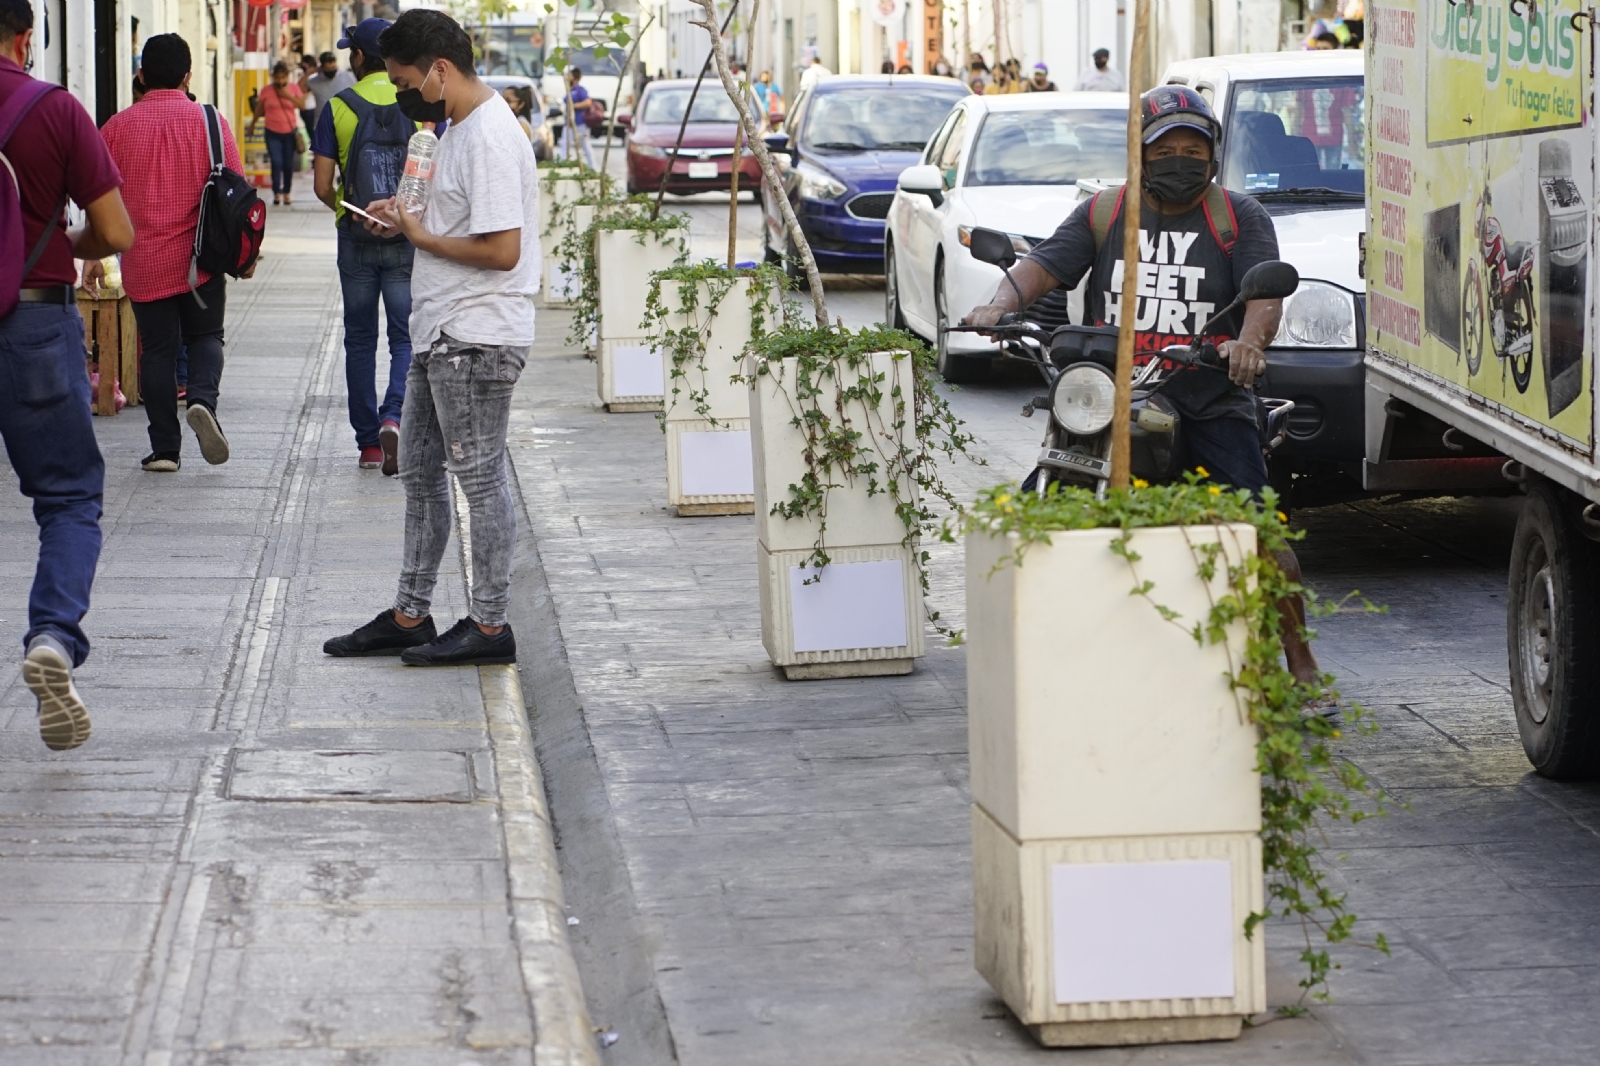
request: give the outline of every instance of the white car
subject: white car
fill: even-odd
[[[962,100],[929,142],[920,164],[902,172],[889,212],[885,248],[886,322],[916,333],[934,345],[945,381],[971,381],[985,376],[996,350],[994,343],[976,334],[943,332],[976,307],[989,302],[1004,278],[999,268],[973,260],[966,245],[973,227],[988,227],[1010,234],[1020,255],[1054,232],[1081,199],[1080,179],[1121,179],[1126,173],[1127,96],[1123,93],[1073,92],[970,97]],[[1057,291],[1034,304],[1028,317],[1047,326],[1066,322],[1067,294]]]

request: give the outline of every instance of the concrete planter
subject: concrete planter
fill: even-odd
[[[581,290],[581,281],[577,269],[566,269],[556,256],[555,252],[574,226],[580,232],[593,222],[593,208],[579,208],[571,213],[556,210],[599,190],[598,176],[591,174],[586,176],[572,168],[547,168],[540,171],[539,223],[541,242],[545,254],[541,290],[545,306],[571,306]]]
[[[667,330],[695,329],[705,338],[699,360],[674,368],[672,352],[663,352],[664,395],[664,427],[666,434],[668,500],[680,516],[751,514],[754,502],[749,388],[735,377],[742,376],[744,348],[751,338],[753,283],[748,277],[734,280],[711,312],[712,294],[707,282],[693,282],[699,289],[692,314],[682,313],[682,286],[692,283],[662,280],[660,306],[675,311],[662,323]],[[776,325],[779,307],[766,312],[767,326]]]
[[[914,557],[915,543],[905,544],[905,528],[888,493],[869,495],[863,479],[830,490],[825,547],[832,561],[820,574],[803,567],[818,542],[819,524],[813,517],[789,518],[771,513],[774,506],[788,500],[788,487],[804,478],[806,437],[792,422],[797,411],[784,387],[792,389],[797,361],[787,360],[755,378],[750,390],[752,442],[755,462],[754,499],[763,642],[771,658],[791,680],[909,673],[925,649],[920,583]],[[914,384],[908,357],[881,352],[870,357],[870,372],[885,375],[883,406],[888,409],[896,386],[908,396]],[[854,422],[891,432],[892,410],[866,411],[856,404],[850,414]],[[901,485],[902,498],[912,498],[915,486]]]
[[[664,390],[662,358],[648,339],[645,319],[651,274],[672,267],[682,253],[681,239],[676,233],[664,234],[641,230],[601,229],[595,231],[595,260],[599,287],[598,390],[602,403],[612,412],[655,411],[661,407]]]
[[[1052,1046],[1120,1045],[1235,1038],[1245,1016],[1265,1010],[1264,935],[1245,939],[1243,922],[1263,905],[1259,778],[1255,769],[1257,731],[1224,676],[1243,653],[1242,623],[1225,644],[1198,646],[1188,631],[1226,591],[1225,572],[1206,590],[1189,545],[1218,541],[1218,530],[1204,527],[1136,529],[1137,576],[1109,546],[1120,530],[1064,531],[1027,550],[1023,566],[995,566],[1017,542],[973,534],[966,541],[968,704],[972,786],[976,967],[1041,1043]],[[1235,561],[1256,550],[1254,527],[1242,524],[1222,528],[1223,554]],[[1152,580],[1151,598],[1183,616],[1175,625],[1129,589]]]

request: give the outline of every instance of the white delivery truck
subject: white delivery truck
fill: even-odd
[[[1594,13],[1573,0],[1369,0],[1367,8],[1366,467],[1376,478],[1409,465],[1426,481],[1426,465],[1447,454],[1477,462],[1526,494],[1510,561],[1507,636],[1516,719],[1527,755],[1539,773],[1560,779],[1600,775],[1600,466],[1596,462],[1594,242],[1597,189],[1593,83]]]

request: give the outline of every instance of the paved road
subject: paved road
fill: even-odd
[[[578,950],[597,1020],[623,1032],[610,1062],[1002,1062],[1044,1060],[971,969],[962,653],[936,646],[909,679],[788,684],[773,674],[759,645],[748,519],[675,519],[665,512],[660,435],[651,419],[595,411],[591,366],[553,343],[541,343],[525,379],[518,411],[518,468],[539,559],[525,560],[546,628],[559,627],[570,668],[524,666],[541,698],[536,713],[573,906],[601,909],[606,924],[582,929]],[[1530,774],[1512,723],[1503,638],[1504,572],[1516,500],[1368,502],[1300,514],[1307,580],[1329,598],[1357,589],[1390,608],[1388,615],[1344,615],[1321,622],[1318,654],[1385,729],[1344,749],[1400,801],[1390,818],[1331,830],[1337,873],[1367,934],[1385,932],[1394,955],[1341,950],[1333,1001],[1304,1019],[1270,1021],[1233,1045],[1074,1053],[1073,1061],[1457,1064],[1594,1062],[1600,1001],[1600,789],[1548,783]],[[992,466],[951,472],[965,490],[1024,473],[1041,426],[1018,415],[1032,383],[1013,377],[951,394]],[[1294,1001],[1298,929],[1274,926],[1268,937],[1272,1004]],[[854,281],[830,293],[830,310],[855,326],[880,317],[881,293]],[[959,622],[960,556],[953,548],[934,548],[934,605]],[[724,207],[693,205],[697,252],[716,255]],[[746,206],[740,230],[758,232]]]

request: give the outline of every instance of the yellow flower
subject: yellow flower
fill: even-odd
[[[1277,514],[1279,521],[1286,524],[1288,520],[1287,515],[1282,511],[1278,511]]]
[[[1210,477],[1209,472],[1202,466],[1196,466],[1196,473],[1203,479]]]
[[[1002,494],[994,499],[995,504],[1002,506],[1009,502],[1011,498],[1010,494]]]
[[[1208,486],[1208,493],[1213,496],[1220,496],[1222,492],[1221,487],[1214,485]]]
[[[1135,478],[1132,483],[1133,487],[1137,489],[1147,488],[1150,484],[1144,479]]]

